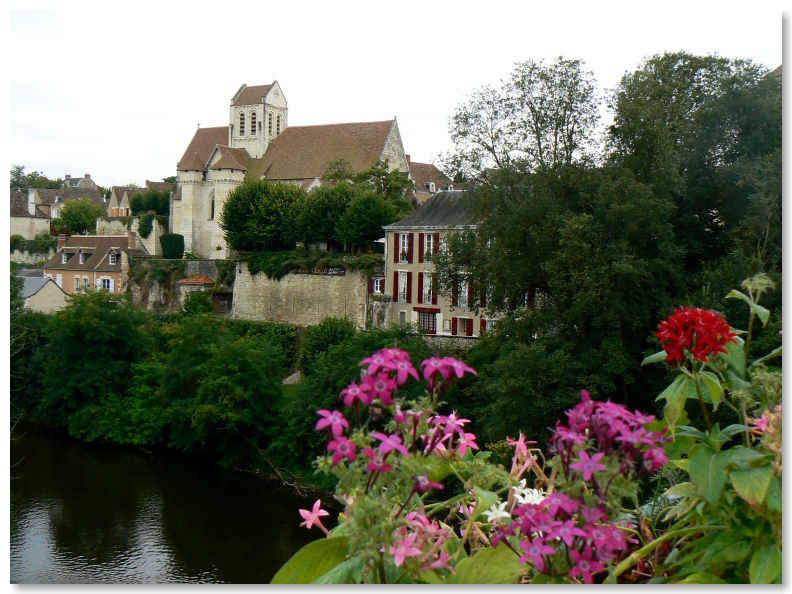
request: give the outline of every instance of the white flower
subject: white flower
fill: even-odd
[[[483,512],[483,515],[487,517],[487,522],[493,522],[500,518],[504,518],[511,519],[511,514],[504,510],[508,502],[503,502],[499,504],[494,504],[487,510]]]
[[[519,487],[513,487],[513,493],[517,503],[521,505],[526,504],[537,504],[542,502],[545,498],[543,491],[539,489],[525,488],[525,480],[522,480]]]

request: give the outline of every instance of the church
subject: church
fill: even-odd
[[[348,161],[355,172],[370,168],[378,161],[387,162],[389,169],[409,172],[409,166],[395,118],[384,121],[289,127],[287,102],[278,81],[268,85],[250,86],[243,84],[230,101],[228,126],[198,128],[177,165],[177,187],[172,196],[170,208],[170,232],[183,235],[185,250],[203,258],[222,259],[228,257],[228,248],[219,221],[225,200],[233,189],[247,180],[262,179],[297,184],[308,191],[321,184],[321,177],[331,162],[341,159]]]

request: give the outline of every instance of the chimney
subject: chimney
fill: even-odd
[[[89,173],[85,173],[84,177],[85,179],[89,179],[90,181],[91,177]]]
[[[128,249],[136,249],[136,232],[132,231],[129,231],[128,238]]]
[[[57,237],[57,250],[59,251],[64,247],[66,243],[67,237],[65,234],[59,234]]]
[[[407,153],[406,158],[408,165],[410,164],[411,160],[409,153],[408,155]]]
[[[71,178],[70,174],[66,174],[65,176],[65,180],[70,180]]]

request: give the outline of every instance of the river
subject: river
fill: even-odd
[[[277,483],[249,474],[224,470],[210,463],[175,453],[150,455],[126,448],[84,443],[34,425],[16,426],[11,445],[11,497],[10,578],[13,583],[266,583],[296,550],[322,534],[299,527],[298,508],[309,508],[314,501],[302,498]]]

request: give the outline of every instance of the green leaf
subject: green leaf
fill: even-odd
[[[442,459],[436,456],[424,458],[423,462],[424,466],[428,468],[428,472],[427,472],[429,480],[433,482],[440,482],[452,473],[452,469],[448,463]]]
[[[734,465],[739,469],[747,469],[754,462],[766,457],[766,455],[754,449],[740,445],[729,449],[727,452],[729,460],[729,463]]]
[[[309,543],[296,552],[275,575],[270,583],[277,584],[309,584],[343,562],[348,550],[348,537],[334,537],[332,538],[323,538]]]
[[[727,295],[726,298],[736,298],[742,300],[748,305],[752,312],[758,316],[762,322],[763,327],[768,322],[770,311],[756,303],[747,295],[741,292],[732,289]]]
[[[641,366],[654,363],[665,361],[667,357],[667,354],[665,350],[663,350],[646,357],[642,360]]]
[[[688,471],[691,479],[699,489],[702,496],[710,505],[715,506],[722,492],[726,479],[725,469],[728,462],[727,452],[715,452],[709,448],[702,447],[691,456]]]
[[[726,353],[720,353],[718,356],[727,363],[728,367],[741,379],[745,379],[745,366],[744,341],[741,337],[736,337],[737,342],[730,342],[725,345]]]
[[[690,463],[690,459],[681,458],[679,459],[674,459],[670,460],[670,463],[679,468],[685,471],[689,471]]]
[[[774,475],[773,467],[768,465],[753,469],[733,471],[730,475],[730,480],[735,489],[740,496],[751,505],[759,505],[764,502],[770,483]]]
[[[779,477],[774,476],[769,485],[766,497],[766,501],[768,510],[777,513],[781,513],[782,507],[782,493],[781,482]]]
[[[500,546],[496,548],[486,548],[459,562],[455,568],[456,572],[446,577],[446,583],[453,584],[514,584],[520,574],[525,568],[511,550],[504,546]]]
[[[445,584],[444,580],[433,570],[428,570],[420,572],[419,576],[421,580],[425,583],[432,584]]]
[[[656,400],[665,399],[666,403],[663,414],[673,434],[675,425],[681,414],[684,409],[684,405],[687,398],[687,387],[691,383],[688,377],[680,374],[657,398]]]
[[[780,574],[782,561],[781,557],[781,553],[777,546],[770,545],[756,551],[752,556],[749,568],[749,574],[751,583],[774,583]]]
[[[478,502],[473,513],[473,520],[477,519],[483,512],[487,510],[493,505],[499,503],[499,498],[497,494],[491,491],[486,490],[479,487],[474,487],[473,490],[478,499]]]
[[[697,487],[691,482],[684,482],[673,486],[666,490],[664,494],[666,496],[672,496],[695,497],[699,494]]]
[[[684,579],[675,583],[684,584],[725,584],[727,582],[715,575],[705,572],[698,572],[688,576]]]
[[[775,357],[781,355],[782,351],[782,346],[779,346],[771,351],[771,352],[756,360],[751,363],[750,368],[757,364],[765,361]]]
[[[364,556],[355,556],[341,563],[312,582],[316,584],[356,584],[361,582],[363,570],[367,560]]]
[[[722,398],[724,392],[719,379],[713,372],[703,371],[697,375],[702,381],[703,386],[709,394],[710,399],[713,405],[713,409],[717,410]]]

